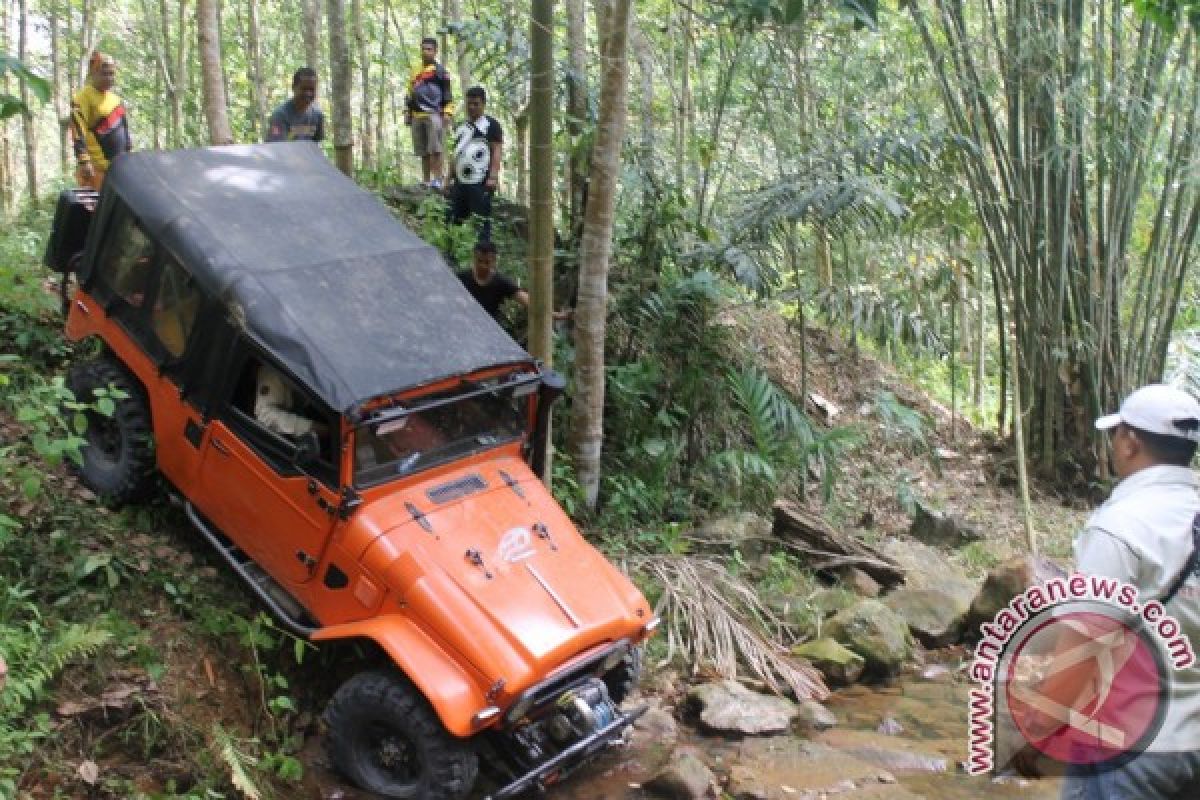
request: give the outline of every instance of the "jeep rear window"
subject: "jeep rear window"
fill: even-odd
[[[152,274],[154,246],[129,214],[120,214],[116,225],[111,230],[100,259],[98,274],[105,286],[113,293],[135,308],[139,308],[144,304],[148,281]]]
[[[532,395],[531,386],[526,385],[466,397],[446,403],[447,395],[423,399],[423,405],[402,416],[396,416],[359,427],[356,432],[354,479],[357,487],[369,486],[414,473],[519,439],[527,432]]]

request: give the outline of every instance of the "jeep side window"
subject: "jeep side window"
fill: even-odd
[[[141,308],[144,304],[149,283],[153,273],[154,245],[128,213],[121,213],[117,222],[111,229],[99,261],[98,276],[108,290],[134,308]]]
[[[157,339],[171,356],[177,358],[183,355],[189,337],[193,328],[202,298],[200,290],[189,273],[185,271],[173,257],[167,256],[164,260],[157,293],[151,315],[152,328]]]
[[[320,446],[317,459],[303,466],[303,471],[334,487],[338,482],[338,462],[337,453],[338,417],[327,411],[313,398],[298,388],[283,373],[253,356],[243,361],[229,405],[227,417],[231,425],[244,435],[246,441],[265,461],[282,474],[295,471],[289,459],[294,449],[297,435],[310,429],[317,433]]]

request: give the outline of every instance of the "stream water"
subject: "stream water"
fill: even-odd
[[[610,750],[546,794],[552,800],[643,800],[654,796],[641,787],[680,753],[694,752],[720,779],[727,796],[787,800],[811,798],[967,800],[979,798],[1030,798],[1050,800],[1059,796],[1059,781],[999,781],[966,775],[958,766],[966,751],[967,685],[942,672],[934,681],[909,674],[890,687],[856,685],[836,692],[825,704],[839,718],[837,727],[807,736],[784,736],[735,740],[702,735],[687,723],[680,725],[675,745],[655,731],[636,731],[629,745]],[[371,796],[343,785],[325,765],[318,746],[306,749],[308,771],[304,797],[325,800],[365,800]]]

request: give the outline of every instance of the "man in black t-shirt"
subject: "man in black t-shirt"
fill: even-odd
[[[503,133],[500,123],[493,117],[484,113],[487,92],[481,87],[475,86],[466,91],[467,118],[455,131],[452,178],[450,178],[448,220],[452,224],[459,224],[473,215],[477,217],[478,241],[490,241],[491,230],[492,197],[497,187],[502,155]]]
[[[474,299],[492,316],[499,321],[500,306],[508,299],[514,299],[528,310],[530,299],[528,293],[509,277],[496,271],[497,251],[495,244],[490,241],[482,241],[476,244],[473,253],[473,264],[471,269],[459,271],[457,276]],[[557,321],[569,319],[573,313],[570,309],[553,312],[552,317]]]
[[[512,298],[527,308],[529,304],[529,295],[510,278],[504,274],[496,272],[497,251],[495,245],[490,241],[481,241],[474,247],[472,268],[457,273],[460,280],[471,295],[489,314],[498,319],[501,303]]]

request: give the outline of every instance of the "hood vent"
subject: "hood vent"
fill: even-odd
[[[428,498],[437,505],[452,501],[487,488],[487,484],[479,474],[475,473],[430,489],[426,493]]]

